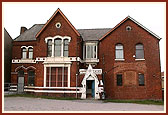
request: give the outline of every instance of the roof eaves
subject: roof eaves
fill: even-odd
[[[104,36],[103,36],[98,40],[100,41],[106,37],[106,36],[112,32],[117,28],[129,18],[127,17],[119,23],[113,28],[107,32]]]
[[[79,37],[81,35],[79,33],[75,28],[66,17],[59,8],[58,8],[52,16],[46,23],[41,30],[37,33],[35,37],[37,38],[40,34],[45,28],[54,17],[58,12],[59,12],[68,23],[73,29]]]
[[[160,40],[161,38],[150,30],[144,26],[134,19],[132,17],[128,16],[128,18],[141,27],[151,34],[155,37]]]

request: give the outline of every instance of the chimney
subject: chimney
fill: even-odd
[[[27,29],[26,27],[21,27],[20,34],[24,33]]]

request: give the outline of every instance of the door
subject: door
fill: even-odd
[[[18,93],[23,93],[24,91],[24,71],[22,70],[21,69],[18,73],[18,85],[17,89]]]
[[[95,96],[95,80],[87,80],[87,87],[86,92],[87,98],[94,98]]]
[[[95,81],[92,81],[92,96],[94,99],[95,95]]]

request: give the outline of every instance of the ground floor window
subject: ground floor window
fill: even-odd
[[[49,87],[67,87],[68,85],[68,67],[47,67],[46,70],[46,86]]]
[[[29,70],[28,73],[28,85],[30,86],[34,86],[35,78],[35,74],[34,70]]]
[[[144,74],[138,74],[139,80],[139,86],[144,86],[145,85],[144,80]]]
[[[117,74],[117,86],[122,86],[122,74]]]

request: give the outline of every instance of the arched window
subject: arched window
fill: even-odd
[[[54,43],[55,47],[54,49],[55,53],[54,52],[55,56],[56,57],[62,56],[61,55],[61,44],[62,40],[60,39],[55,39]]]
[[[23,48],[22,49],[22,58],[25,59],[26,59],[27,55],[27,51],[25,47]]]
[[[32,59],[33,57],[33,48],[29,48],[28,50],[29,54],[29,59]]]
[[[123,46],[122,44],[116,44],[115,49],[115,58],[118,59],[124,59]]]
[[[52,40],[48,40],[48,48],[47,53],[48,57],[51,57],[52,55]]]
[[[28,73],[28,85],[30,86],[34,86],[35,82],[35,74],[34,70],[29,70]]]
[[[68,57],[68,43],[69,45],[68,39],[64,39],[64,46],[63,50],[64,48],[63,55],[66,57]]]
[[[136,59],[144,59],[144,51],[143,44],[137,44],[136,47]]]

